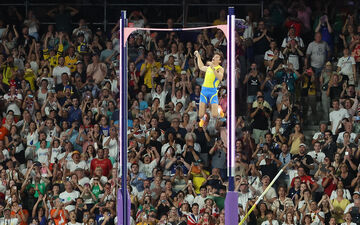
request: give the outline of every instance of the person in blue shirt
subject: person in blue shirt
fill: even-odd
[[[75,121],[80,121],[82,118],[82,113],[80,108],[79,107],[79,100],[77,98],[73,98],[72,101],[72,106],[70,108],[68,115],[68,122],[71,123]]]
[[[148,108],[149,107],[147,102],[144,100],[144,96],[143,92],[139,92],[137,96],[139,104],[139,108],[141,112],[142,111]]]
[[[278,68],[274,71],[276,79],[278,80],[278,83],[286,83],[288,87],[289,92],[292,94],[294,94],[295,90],[295,82],[301,75],[299,72],[294,69],[292,64],[290,63],[286,64],[280,64]]]
[[[142,192],[144,189],[143,181],[147,179],[146,175],[140,172],[139,171],[139,165],[137,163],[133,163],[131,166],[131,177],[130,184],[135,187],[136,187],[138,192]]]

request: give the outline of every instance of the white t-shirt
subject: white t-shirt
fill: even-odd
[[[57,66],[53,69],[53,74],[52,74],[54,78],[55,79],[56,79],[55,83],[58,84],[59,84],[63,81],[61,81],[61,76],[63,73],[67,73],[69,76],[71,73],[69,68],[65,66],[62,67],[59,65]]]
[[[319,152],[317,153],[314,151],[312,151],[307,154],[309,155],[314,159],[321,163],[323,163],[326,156],[325,155],[323,152]]]
[[[266,51],[264,56],[264,60],[267,60],[268,61],[273,59],[275,55],[273,51],[270,49]],[[282,59],[284,58],[282,53],[280,52],[279,51],[279,56],[277,56],[281,59]]]
[[[180,54],[176,53],[175,54],[169,53],[171,54],[167,54],[164,58],[164,62],[162,63],[166,63],[171,55],[172,56],[174,57],[174,65],[180,66],[180,61],[184,61],[184,55],[179,53]]]
[[[158,165],[157,160],[154,160],[148,164],[146,164],[139,160],[138,162],[139,166],[139,172],[143,173],[149,178],[153,176],[152,171],[153,173],[153,169]]]
[[[297,36],[293,38],[290,38],[289,36],[285,38],[284,39],[281,46],[283,48],[285,48],[288,42],[291,42],[289,41],[293,40],[297,41],[299,46],[302,48],[304,47],[304,43],[301,37]]]
[[[37,157],[37,161],[39,161],[41,163],[45,163],[47,166],[49,162],[48,156],[49,152],[49,149],[47,148],[40,148],[36,151]]]
[[[85,161],[81,161],[77,164],[73,161],[69,162],[68,162],[66,166],[68,167],[66,168],[70,170],[70,172],[74,172],[77,168],[81,168],[85,170],[87,169],[87,165],[86,165]]]
[[[16,225],[20,224],[18,223],[18,219],[16,218],[5,219],[3,216],[0,220],[0,225]]]
[[[29,132],[26,137],[28,147],[29,146],[34,146],[38,141],[38,132],[36,131],[31,134],[30,132]]]
[[[276,220],[272,220],[272,223],[270,224],[270,223],[268,220],[261,223],[261,225],[278,225],[279,225],[279,222]]]
[[[336,141],[338,143],[343,143],[344,141],[344,140],[343,136],[345,132],[341,132],[341,134],[340,132]],[[350,133],[350,143],[354,143],[357,136],[355,133]]]
[[[61,160],[60,159],[62,158],[59,158],[59,156],[61,153],[61,146],[60,146],[56,148],[52,148],[51,151],[51,157],[50,161],[51,163],[55,163],[55,159]]]
[[[163,109],[165,109],[165,105],[166,97],[168,93],[168,91],[164,91],[166,90],[162,91],[159,95],[155,90],[156,89],[152,89],[151,91],[152,99],[153,101],[156,97],[157,98],[160,100],[160,107]]]
[[[14,102],[13,102],[9,104],[7,108],[7,113],[10,109],[11,110],[14,112],[14,115],[19,116],[21,115],[21,112],[19,106]],[[18,93],[18,94],[11,96],[9,94],[5,94],[4,97],[5,100],[7,100],[11,98],[17,99],[18,100],[22,100],[22,95]]]
[[[172,96],[171,100],[176,108],[176,104],[179,102],[181,102],[183,106],[181,110],[182,113],[186,107],[185,102],[186,104],[186,99],[183,95],[179,100],[176,96]]]
[[[205,204],[205,200],[207,197],[204,198],[200,195],[198,195],[198,197],[197,195],[193,201],[193,203],[197,203],[199,205],[199,209],[202,209],[203,208]]]
[[[329,115],[329,118],[332,124],[332,129],[331,129],[333,134],[335,134],[337,128],[340,122],[345,118],[349,118],[350,117],[347,110],[343,108],[338,109],[340,110],[334,111],[336,110],[332,111]]]
[[[351,56],[345,57],[344,56],[340,58],[337,64],[337,67],[340,67],[341,69],[339,73],[341,74],[348,75],[348,76],[353,75],[353,65],[357,65],[356,64],[354,57]]]
[[[74,204],[75,204],[76,199],[80,196],[79,192],[73,190],[73,191],[69,193],[66,191],[62,192],[59,196],[60,199],[64,204],[69,202],[74,201]],[[75,209],[75,205],[74,205],[69,205],[64,208],[69,211],[69,212]]]
[[[116,137],[115,139],[111,139],[108,146],[105,146],[109,148],[109,156],[115,159],[117,159],[118,153],[118,143]],[[107,142],[110,137],[110,136],[103,138],[103,147],[106,142]]]
[[[75,222],[75,223],[68,222],[66,225],[82,225],[82,223]]]

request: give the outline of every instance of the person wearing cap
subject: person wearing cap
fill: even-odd
[[[99,85],[104,79],[107,74],[107,66],[103,63],[99,61],[99,54],[97,53],[93,53],[92,58],[92,63],[87,66],[87,72],[86,70],[87,76],[88,77],[92,77],[90,78],[94,79],[95,83]]]
[[[71,77],[73,79],[77,78],[76,77],[76,76],[80,76],[81,78],[81,80],[84,84],[86,81],[86,72],[84,68],[84,64],[83,61],[79,60],[75,63],[75,70],[72,72]]]
[[[307,147],[306,144],[302,143],[300,143],[299,148],[299,153],[295,155],[294,154],[292,160],[296,161],[297,164],[305,169],[306,174],[310,174],[310,170],[312,170],[316,167],[313,165],[314,161],[313,159],[310,155],[306,154]]]
[[[66,166],[67,170],[67,174],[71,174],[71,173],[75,172],[75,170],[79,168],[82,169],[86,169],[87,167],[86,163],[85,161],[81,161],[80,156],[80,152],[78,151],[73,151],[71,156],[73,160],[68,162]]]

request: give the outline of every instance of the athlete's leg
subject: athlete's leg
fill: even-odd
[[[202,118],[204,116],[206,109],[206,104],[204,102],[200,102],[199,105],[199,118]]]
[[[213,103],[212,105],[211,103],[211,114],[213,118],[214,116],[215,120],[218,116],[218,109],[219,105],[217,103]]]

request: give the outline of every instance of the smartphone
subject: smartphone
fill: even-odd
[[[349,154],[350,153],[346,151],[345,154],[345,156],[348,156]]]

